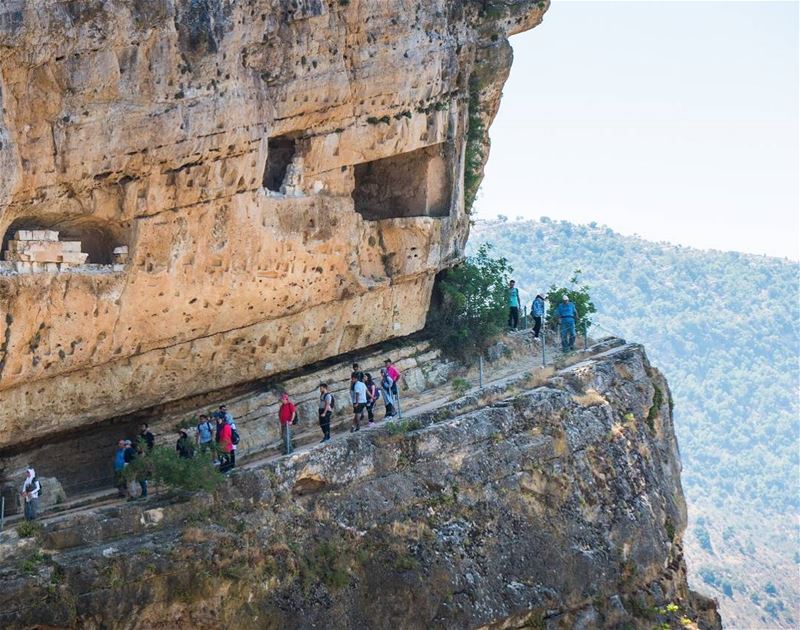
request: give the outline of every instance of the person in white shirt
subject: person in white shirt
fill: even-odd
[[[351,399],[354,412],[353,425],[350,432],[360,431],[360,423],[363,418],[367,404],[367,388],[361,378],[361,374],[354,372],[351,376]]]
[[[31,521],[37,518],[39,503],[39,493],[41,489],[39,481],[33,468],[29,466],[26,471],[26,477],[22,485],[20,492],[24,502],[24,513],[26,521]]]

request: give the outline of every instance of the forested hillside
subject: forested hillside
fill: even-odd
[[[597,225],[582,226],[542,219],[538,222],[478,222],[473,229],[469,251],[486,241],[494,246],[494,255],[508,257],[528,309],[535,294],[555,284],[566,287],[575,269],[582,269],[581,282],[587,283],[598,312],[593,318],[598,325],[589,336],[598,337],[610,332],[645,344],[652,361],[667,375],[674,395],[676,423],[684,467],[683,480],[690,511],[690,527],[686,538],[694,586],[720,598],[724,621],[730,628],[795,627],[798,614],[797,554],[798,472],[798,416],[798,368],[800,325],[797,262],[731,252],[705,251],[627,237]]]

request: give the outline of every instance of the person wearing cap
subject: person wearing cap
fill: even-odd
[[[567,294],[565,293],[560,304],[556,307],[556,316],[560,325],[560,329],[562,352],[566,353],[568,351],[574,350],[574,346],[576,338],[576,325],[578,317],[577,311],[573,303],[571,303]]]
[[[531,306],[531,312],[534,322],[534,338],[538,340],[542,324],[542,320],[544,316],[545,305],[544,298],[541,294],[537,294]]]
[[[514,280],[510,280],[508,291],[508,305],[509,309],[508,326],[513,330],[517,330],[519,319],[519,311],[521,303],[518,288],[516,288]]]
[[[38,512],[39,494],[41,487],[33,467],[28,466],[26,470],[26,477],[20,489],[20,493],[24,501],[24,516],[26,521],[36,520]]]

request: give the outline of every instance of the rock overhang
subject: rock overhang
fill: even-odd
[[[19,229],[55,229],[100,251],[126,250],[123,264],[91,264],[69,269],[0,266],[0,423],[4,432],[30,439],[167,401],[258,378],[414,331],[423,327],[435,274],[461,258],[469,227],[463,184],[465,137],[469,122],[470,76],[480,76],[480,116],[491,122],[509,68],[506,36],[539,23],[547,2],[308,2],[288,4],[268,2],[99,0],[50,4],[42,1],[5,3],[0,12],[0,231],[7,243]]]

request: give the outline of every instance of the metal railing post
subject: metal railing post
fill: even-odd
[[[483,353],[479,354],[479,387],[483,389],[483,356],[482,354]]]
[[[588,326],[585,320],[583,323],[584,332],[583,330],[584,342],[584,350],[585,352],[588,348]]]
[[[546,326],[543,324],[541,332],[542,359],[542,367],[546,367],[546,352],[545,348],[546,344]]]
[[[3,531],[4,527],[5,500],[5,496],[1,497],[0,498],[0,531]]]
[[[527,321],[528,316],[527,313],[527,306],[523,306],[523,310],[522,329],[524,330],[528,328]]]

